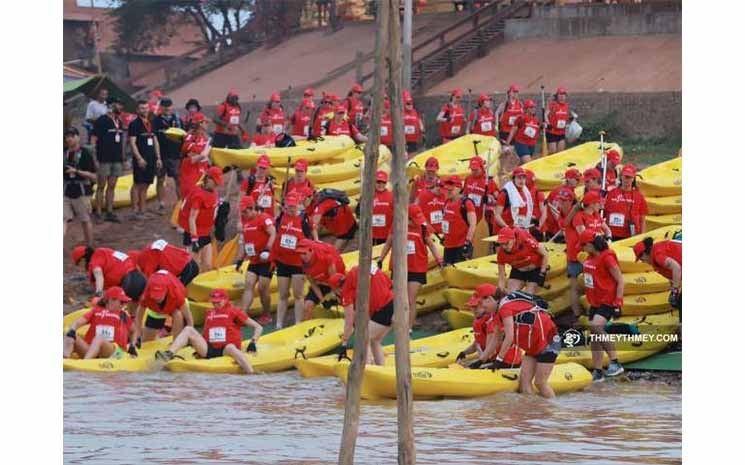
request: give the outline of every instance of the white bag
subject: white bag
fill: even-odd
[[[567,143],[572,143],[579,139],[581,135],[583,128],[578,124],[576,117],[567,127],[565,131],[565,136]]]

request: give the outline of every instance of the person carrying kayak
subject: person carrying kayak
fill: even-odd
[[[434,235],[426,220],[421,208],[415,204],[410,204],[408,210],[407,251],[407,288],[410,314],[409,329],[413,328],[417,314],[416,309],[416,298],[421,287],[427,284],[427,272],[429,268],[428,249],[432,254],[439,266],[443,266],[443,259],[434,242]],[[392,235],[390,231],[378,261],[378,268],[382,267],[383,261],[392,247]],[[391,260],[390,266],[391,272],[394,266]]]
[[[473,369],[487,369],[492,367],[497,355],[497,350],[501,345],[502,333],[497,328],[496,308],[480,305],[481,300],[472,296],[466,304],[474,311],[474,320],[472,325],[474,341],[457,355],[455,362]],[[522,362],[522,352],[514,343],[505,356],[503,361],[507,368],[515,368],[520,366]],[[498,296],[500,291],[492,284],[484,283],[477,286],[476,291],[485,295]],[[466,363],[467,356],[474,352],[478,354],[477,359]]]
[[[196,188],[199,180],[209,167],[209,156],[211,149],[211,142],[207,133],[207,127],[208,123],[206,118],[200,111],[191,115],[191,128],[185,137],[181,147],[182,159],[179,172],[180,190],[180,198],[183,199],[187,197],[190,192]]]
[[[213,120],[215,127],[215,133],[213,146],[218,148],[241,149],[241,134],[245,137],[247,133],[241,125],[241,108],[239,102],[239,96],[236,90],[230,90],[227,95],[225,101],[217,106]]]
[[[518,115],[505,140],[505,144],[509,146],[514,144],[515,151],[521,164],[527,163],[532,159],[541,129],[541,123],[538,119],[535,112],[536,103],[531,99],[526,99],[523,103],[524,113]]]
[[[249,173],[247,177],[242,180],[240,190],[245,195],[253,197],[256,207],[262,211],[267,213],[273,217],[275,214],[274,181],[274,177],[269,174],[269,168],[271,168],[271,161],[267,155],[261,155],[257,161],[254,171]]]
[[[363,91],[362,87],[359,83],[355,83],[350,90],[343,102],[346,112],[351,123],[358,128],[362,126],[364,117],[366,112],[362,99],[360,98]]]
[[[551,316],[547,311],[548,305],[543,299],[524,292],[513,292],[503,297],[500,291],[490,284],[481,284],[474,292],[469,303],[472,307],[479,305],[484,306],[487,311],[496,311],[495,321],[496,329],[501,334],[501,341],[492,365],[493,370],[510,367],[504,360],[514,344],[524,351],[519,378],[520,392],[524,394],[533,393],[535,387],[540,395],[546,398],[554,398],[555,394],[548,381],[562,344],[556,326]]]
[[[408,90],[403,90],[403,101],[404,105],[403,116],[404,132],[406,144],[406,151],[409,157],[418,151],[419,145],[422,141],[425,130],[424,122],[421,116],[414,106],[413,98]]]
[[[192,257],[190,253],[181,248],[172,245],[163,239],[159,239],[149,244],[139,251],[135,259],[136,264],[145,277],[149,278],[151,275],[160,270],[165,270],[178,277],[184,286],[188,286],[191,281],[199,274],[199,267],[196,261]]]
[[[546,114],[544,119],[546,130],[546,137],[548,145],[548,153],[552,154],[566,149],[566,128],[573,118],[567,99],[567,90],[563,87],[558,87],[553,99],[545,110]]]
[[[90,282],[94,285],[94,296],[99,297],[103,296],[105,290],[111,287],[120,286],[131,300],[138,301],[146,285],[146,278],[136,267],[135,261],[124,252],[102,247],[96,249],[80,245],[72,250],[71,257],[74,264],[84,267],[87,271]]]
[[[499,138],[501,143],[509,147],[507,140],[512,130],[516,123],[518,118],[524,114],[523,104],[519,99],[520,88],[515,84],[510,84],[506,95],[507,99],[498,106],[496,110],[496,114],[499,122]]]
[[[531,228],[534,208],[538,208],[533,202],[533,198],[527,186],[527,174],[525,169],[519,166],[512,171],[511,181],[505,183],[496,198],[493,230],[497,231],[506,226],[523,229],[527,230]]]
[[[626,164],[621,171],[621,182],[620,186],[609,191],[605,199],[604,212],[606,222],[610,229],[614,241],[623,239],[646,232],[645,218],[648,213],[648,207],[645,197],[637,187],[636,182],[637,170],[632,164]]]
[[[635,244],[633,248],[637,261],[641,261],[652,266],[656,272],[662,275],[671,281],[671,286],[669,298],[669,302],[674,309],[682,310],[682,242],[675,240],[664,240],[656,242],[650,237],[646,237],[641,241]]]
[[[313,239],[318,240],[318,227],[323,226],[329,233],[335,237],[335,247],[341,252],[354,237],[358,229],[358,225],[353,212],[348,203],[344,203],[336,198],[328,197],[321,197],[324,191],[320,191],[314,200],[312,211]]]
[[[306,96],[301,102],[296,110],[290,118],[291,131],[290,133],[293,138],[298,139],[309,139],[311,123],[315,106],[315,105],[311,97]]]
[[[462,183],[460,178],[455,174],[444,180],[444,186],[447,192],[447,202],[444,208],[442,224],[444,253],[444,264],[449,265],[471,259],[473,252],[472,241],[475,233],[477,222],[477,211],[473,201],[469,198],[462,195],[461,190]]]
[[[63,345],[63,358],[70,358],[74,352],[82,359],[107,358],[113,357],[121,358],[124,348],[132,355],[138,355],[134,343],[134,327],[132,318],[122,305],[131,301],[121,287],[114,286],[107,289],[102,298],[95,303],[93,308],[72,323],[65,334]],[[87,332],[82,338],[77,337],[77,329],[87,324],[89,326]]]
[[[333,293],[328,283],[331,276],[337,273],[345,273],[346,267],[342,258],[338,251],[330,244],[309,239],[301,239],[298,244],[298,252],[301,258],[303,271],[309,283],[309,289],[304,299],[304,320],[312,319],[312,312],[314,307],[322,302],[329,295]]]
[[[299,208],[301,212],[305,210],[312,200],[316,192],[315,186],[311,180],[307,178],[308,165],[308,160],[300,158],[294,164],[294,175],[288,180],[284,184],[281,191],[286,195],[293,193],[299,198]]]
[[[161,331],[165,329],[167,317],[171,317],[172,325],[170,334],[175,337],[187,326],[194,326],[193,318],[186,298],[187,294],[186,288],[177,277],[165,270],[161,270],[150,276],[138,305],[135,320],[135,330],[136,340],[149,341],[156,339]]]
[[[420,207],[429,225],[438,237],[442,234],[442,223],[444,216],[444,208],[447,201],[447,192],[444,187],[439,181],[439,178],[434,178],[437,180],[428,187],[420,189],[418,194],[415,199],[414,203]]]
[[[370,318],[368,329],[368,363],[382,365],[386,362],[382,344],[382,340],[391,330],[394,309],[392,283],[391,279],[387,276],[373,263],[370,270],[370,282],[368,302],[368,310]],[[348,342],[354,329],[356,293],[359,276],[359,266],[354,266],[345,275],[338,273],[332,276],[329,281],[330,287],[341,296],[341,300],[344,307],[344,328],[341,345],[338,352],[338,361],[347,357]],[[364,342],[356,341],[357,345]]]
[[[620,316],[620,310],[623,304],[624,280],[615,252],[608,247],[607,241],[594,230],[589,228],[580,233],[579,241],[583,249],[589,255],[583,264],[583,270],[585,294],[590,306],[589,313],[590,328],[592,335],[607,335],[605,328],[609,321]],[[593,368],[593,381],[603,381],[604,375],[602,370],[603,362],[603,352],[607,353],[610,361],[605,376],[613,377],[624,373],[624,368],[618,361],[614,342],[601,342],[591,341]]]
[[[256,343],[261,335],[263,330],[262,326],[249,317],[242,311],[231,304],[227,292],[223,289],[215,289],[210,292],[210,301],[214,307],[207,312],[202,335],[192,327],[186,327],[173,341],[166,351],[156,351],[155,356],[156,360],[167,362],[175,358],[178,351],[187,346],[191,346],[200,358],[209,359],[224,356],[229,356],[239,365],[246,374],[253,374],[254,371],[248,359],[241,350],[241,326],[249,326],[253,328],[253,334],[247,348],[248,353],[257,353]]]
[[[275,326],[279,329],[283,327],[289,298],[290,286],[293,294],[295,323],[302,321],[303,311],[303,299],[304,273],[302,267],[302,260],[297,249],[299,241],[304,238],[313,238],[316,234],[313,225],[308,219],[305,213],[299,213],[299,199],[295,193],[285,196],[283,212],[276,219],[276,229],[279,240],[275,240],[271,252],[276,268],[279,299],[277,307],[277,322]]]
[[[548,253],[543,245],[535,240],[528,231],[518,228],[503,227],[498,233],[497,248],[498,279],[499,289],[506,293],[524,289],[528,293],[535,294],[538,286],[544,286],[548,267]],[[506,281],[505,265],[510,265],[511,269],[509,277]]]
[[[211,237],[215,224],[216,213],[219,201],[217,189],[223,182],[223,173],[219,167],[213,166],[206,171],[202,185],[192,190],[184,200],[178,219],[179,226],[184,230],[183,237],[183,245],[190,248],[194,259],[198,264],[200,270],[207,271],[212,269],[213,250],[212,251]]]
[[[258,283],[258,293],[263,311],[258,320],[263,324],[271,323],[271,304],[270,285],[273,269],[272,270],[271,254],[277,234],[274,221],[271,215],[258,209],[252,196],[244,196],[240,198],[239,210],[240,222],[239,249],[235,266],[237,272],[245,260],[250,261],[245,276],[245,287],[240,307],[248,314],[253,302],[255,289]]]
[[[439,165],[438,159],[434,157],[429,157],[425,163],[425,171],[423,175],[418,175],[413,178],[411,182],[412,184],[410,191],[410,199],[417,199],[420,193],[432,189],[440,184],[440,179],[438,175]]]
[[[376,172],[376,181],[373,201],[372,218],[372,241],[373,245],[377,245],[385,243],[393,226],[393,193],[387,188],[388,178],[388,174],[384,171],[380,170]]]
[[[355,125],[346,118],[346,108],[342,105],[337,105],[334,109],[334,115],[333,119],[327,121],[322,124],[323,131],[323,135],[333,136],[346,135],[352,138],[357,144],[367,142],[367,137],[361,133]]]
[[[497,131],[497,123],[495,113],[492,107],[492,99],[486,94],[480,94],[478,101],[477,106],[471,113],[469,117],[469,133],[496,137]]]
[[[477,223],[481,221],[484,216],[484,212],[487,205],[492,205],[495,201],[494,194],[500,191],[494,179],[487,179],[486,164],[482,157],[475,156],[470,159],[469,164],[470,173],[464,180],[463,185],[462,194],[467,197],[473,202],[476,209]]]
[[[270,134],[274,136],[284,133],[286,125],[286,118],[283,107],[281,103],[281,97],[278,91],[271,94],[271,95],[266,107],[262,111],[257,119],[257,125],[261,122],[262,126],[264,120],[268,120],[269,124]]]
[[[463,107],[461,105],[462,89],[454,89],[450,94],[449,101],[441,109],[436,118],[436,120],[439,125],[439,133],[442,144],[446,143],[465,134],[466,118]]]

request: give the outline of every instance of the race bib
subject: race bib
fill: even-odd
[[[372,275],[374,275],[379,269],[375,261],[373,261],[371,262],[370,273]]]
[[[148,137],[147,140],[147,145],[149,146],[153,146],[153,139],[152,137]]]
[[[442,223],[442,230],[445,234],[449,233],[449,221],[445,220],[443,220]]]
[[[460,134],[461,126],[459,125],[453,125],[455,126],[451,126],[451,134],[455,135]]]
[[[115,143],[119,143],[121,139],[119,133],[116,133],[114,139]]]
[[[519,227],[524,229],[528,229],[530,226],[530,220],[527,216],[523,215],[518,215],[515,219],[515,225]]]
[[[416,251],[415,242],[412,240],[408,240],[407,243],[407,254],[410,255],[414,255]]]
[[[481,206],[482,196],[474,193],[470,193],[472,194],[468,194],[468,198],[471,199],[477,208]]]
[[[566,127],[566,120],[565,120],[562,119],[557,121],[557,128],[562,129]]]
[[[156,250],[163,251],[167,245],[167,241],[160,239],[161,240],[154,241],[151,246],[151,249]]]
[[[230,116],[229,123],[235,125],[239,124],[239,116]]]
[[[226,342],[226,327],[214,327],[209,329],[208,335],[209,337],[209,342]]]
[[[272,196],[263,195],[259,197],[258,201],[258,205],[262,208],[270,208],[272,204]]]
[[[277,135],[283,132],[284,127],[280,124],[275,124],[274,126],[273,124],[273,129],[272,129],[274,134]]]
[[[386,126],[381,126],[380,129],[380,135],[383,136],[387,136],[388,134],[388,127]]]
[[[623,227],[625,223],[625,215],[620,213],[611,213],[609,216],[609,224],[610,226],[619,227]]]
[[[129,258],[128,255],[122,252],[118,251],[114,251],[112,255],[113,255],[113,257],[120,261],[124,261],[128,259]]]
[[[492,130],[493,126],[491,121],[485,121],[481,123],[481,129],[483,132],[487,132]]]
[[[537,133],[536,128],[530,126],[526,126],[528,127],[525,127],[524,132],[525,135],[530,138],[534,138],[535,137]]]
[[[287,249],[294,250],[295,250],[297,243],[297,237],[293,235],[286,234],[282,234],[280,240],[280,246]]]
[[[512,116],[508,117],[508,125],[514,125],[516,118],[516,116]]]
[[[305,125],[303,128],[303,135],[308,136],[309,134],[309,125]]]
[[[379,214],[375,215],[372,215],[372,226],[375,227],[385,227],[386,225],[386,216],[384,215]]]
[[[255,247],[253,243],[246,243],[248,244],[244,244],[244,248],[246,256],[252,257],[256,255],[255,251]]]
[[[443,212],[440,210],[435,210],[430,213],[430,223],[433,224],[439,224],[442,222],[443,218]]]
[[[592,275],[588,274],[589,273],[585,273],[583,274],[584,278],[584,284],[586,288],[594,288],[594,281]]]
[[[96,325],[96,336],[98,336],[109,342],[115,341],[114,340],[115,331],[113,326],[105,325]]]
[[[405,127],[404,125],[404,131],[406,135],[410,135],[415,134],[416,131],[415,126],[410,125],[406,125]]]

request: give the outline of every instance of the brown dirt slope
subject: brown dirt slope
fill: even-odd
[[[558,84],[566,86],[569,92],[636,92],[681,91],[682,69],[682,47],[680,35],[655,35],[651,36],[609,36],[567,40],[529,39],[510,42],[493,50],[485,57],[459,70],[455,76],[438,84],[430,90],[428,94],[443,94],[456,87],[470,88],[477,92],[504,92],[511,82],[519,83],[523,91],[539,92],[542,82],[552,92]]]

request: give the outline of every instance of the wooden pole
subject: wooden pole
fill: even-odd
[[[338,464],[343,465],[353,465],[354,455],[359,425],[361,383],[367,356],[369,290],[370,276],[369,272],[372,262],[372,239],[371,222],[373,203],[375,175],[379,153],[380,125],[382,110],[382,95],[385,77],[385,51],[388,46],[388,29],[389,23],[388,2],[378,2],[374,79],[372,89],[371,122],[368,134],[368,141],[365,146],[360,205],[359,238],[359,274],[355,308],[355,339],[353,359],[348,374],[344,422]]]
[[[403,123],[401,29],[399,21],[399,0],[388,0],[390,4],[390,16],[389,75],[388,86],[391,103],[392,128],[394,141],[391,166],[394,206],[392,251],[394,287],[394,315],[393,322],[395,338],[395,358],[397,389],[398,423],[398,465],[413,465],[415,461],[415,450],[413,424],[413,396],[411,388],[411,372],[409,348],[409,311],[417,311],[409,308],[407,285],[407,246],[409,194],[406,172],[406,157]]]
[[[412,52],[413,6],[413,0],[404,0],[403,38],[403,88],[407,90],[411,90],[412,60]]]

